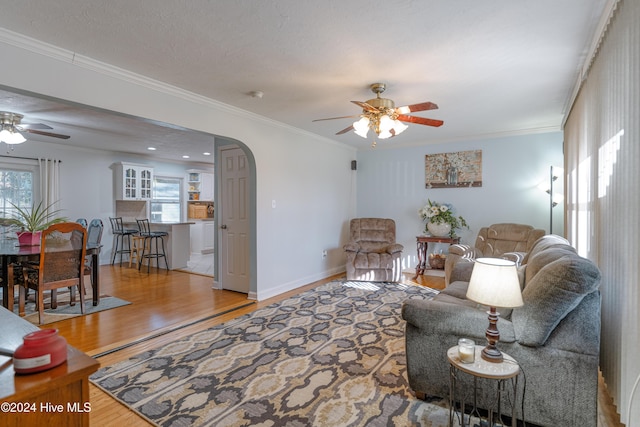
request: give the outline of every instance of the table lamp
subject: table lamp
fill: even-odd
[[[475,261],[466,295],[468,299],[490,307],[488,312],[489,325],[486,331],[487,345],[481,352],[481,356],[485,361],[500,363],[503,359],[502,353],[495,347],[500,337],[497,327],[498,314],[496,307],[512,308],[523,305],[522,296],[515,262],[497,258],[479,258]]]

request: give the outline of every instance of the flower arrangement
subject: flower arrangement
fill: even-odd
[[[455,234],[455,230],[461,228],[469,228],[465,219],[461,216],[454,216],[451,205],[442,204],[428,200],[428,204],[423,207],[418,211],[420,216],[427,224],[430,222],[436,224],[441,224],[445,223],[451,226],[450,236],[453,237]]]

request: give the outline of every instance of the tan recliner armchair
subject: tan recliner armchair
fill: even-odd
[[[482,257],[499,258],[504,258],[509,259],[519,264],[532,247],[535,242],[541,237],[545,235],[545,230],[539,229],[535,229],[531,226],[522,224],[506,223],[501,223],[481,228],[479,232],[474,246],[459,244],[449,246],[449,253],[446,258],[445,267],[445,282],[448,286],[454,266],[460,262],[472,263],[474,259]]]
[[[402,273],[401,258],[403,246],[396,243],[396,229],[394,220],[377,218],[357,218],[350,221],[350,241],[343,247],[347,254],[346,271],[347,280],[372,281],[381,281],[400,282]]]

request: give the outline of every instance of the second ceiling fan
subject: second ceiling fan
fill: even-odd
[[[361,118],[348,127],[336,133],[337,136],[348,132],[352,130],[361,137],[366,138],[369,129],[373,130],[377,135],[379,139],[384,139],[395,136],[404,131],[408,127],[405,123],[412,123],[430,126],[439,127],[445,122],[438,120],[408,115],[409,113],[437,109],[438,107],[435,103],[429,102],[424,102],[395,108],[395,103],[391,100],[380,96],[385,90],[387,86],[383,83],[375,83],[370,86],[372,91],[376,94],[376,98],[370,99],[365,102],[357,101],[350,101],[363,109],[361,114],[313,120],[318,121],[359,117]]]
[[[41,123],[22,123],[23,115],[17,113],[0,111],[0,141],[10,144],[18,144],[27,140],[21,133],[22,132],[63,139],[69,139],[70,136],[45,131],[42,129],[50,130],[54,128]]]

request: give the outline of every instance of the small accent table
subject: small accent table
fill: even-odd
[[[4,427],[37,426],[89,426],[91,406],[89,388],[89,376],[99,368],[100,363],[74,347],[67,346],[67,361],[59,366],[37,373],[23,375],[15,373],[11,358],[0,354],[0,401],[3,405],[0,417],[0,424]],[[39,330],[36,326],[0,306],[0,323],[2,330],[0,334],[0,347],[15,351],[23,342],[24,335]]]
[[[478,379],[497,381],[495,400],[487,399],[487,408],[487,424],[481,421],[480,425],[486,425],[490,426],[499,425],[503,426],[501,407],[502,393],[511,393],[508,400],[511,407],[511,425],[517,425],[515,415],[517,396],[517,382],[520,369],[518,363],[510,356],[502,352],[505,361],[498,363],[485,361],[481,356],[483,346],[475,346],[475,361],[471,363],[463,363],[460,359],[458,353],[458,346],[453,346],[447,352],[447,357],[450,365],[449,420],[449,426],[454,426],[455,415],[458,415],[461,426],[470,425],[471,417],[475,416],[482,420],[478,405]],[[467,392],[457,393],[456,384],[458,376],[463,373],[473,376],[473,389]],[[466,402],[469,392],[472,392],[471,410],[465,420],[465,414]],[[456,400],[460,401],[460,414],[455,408]],[[461,395],[457,400],[456,393]]]
[[[428,243],[440,243],[457,244],[461,241],[459,237],[441,237],[421,235],[416,237],[417,243],[417,249],[418,263],[416,267],[416,273],[412,280],[415,280],[419,275],[423,274],[426,269],[430,268],[428,265]]]

